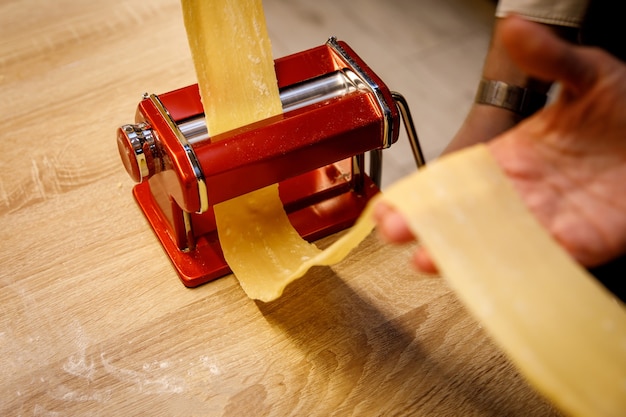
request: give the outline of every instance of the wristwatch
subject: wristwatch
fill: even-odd
[[[509,110],[526,117],[531,115],[540,109],[545,105],[547,99],[547,95],[534,90],[513,85],[500,81],[481,79],[475,99],[475,103],[491,105]]]

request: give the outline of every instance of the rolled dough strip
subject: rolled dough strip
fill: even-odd
[[[228,262],[246,293],[251,298],[267,302],[278,298],[289,283],[302,276],[312,267],[318,265],[331,265],[340,261],[370,233],[374,226],[371,214],[363,214],[360,221],[345,235],[324,251],[320,251],[315,245],[303,241],[289,222],[280,200],[274,197],[274,188],[270,187],[220,204],[220,244],[228,250]]]
[[[195,67],[208,130],[211,137],[230,130],[282,113],[282,107],[273,62],[270,40],[268,34],[261,0],[182,0],[183,15],[189,44]]]
[[[182,0],[183,14],[190,47],[195,66],[209,134],[213,136],[282,113],[282,107],[261,0]],[[278,191],[279,185],[275,184],[214,206],[218,234],[225,259],[244,290],[250,298],[269,301],[279,297],[288,283],[304,274],[301,261],[313,259],[321,252],[316,246],[302,239],[292,226],[283,208]]]
[[[555,242],[530,213],[485,146],[480,145],[435,161],[426,168],[392,186],[383,198],[401,211],[408,221],[412,230],[428,249],[443,275],[459,297],[533,384],[565,412],[578,416],[626,416],[626,308],[582,268]]]

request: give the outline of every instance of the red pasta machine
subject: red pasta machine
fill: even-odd
[[[160,95],[145,94],[137,109],[135,123],[121,126],[116,133],[121,159],[131,178],[138,183],[133,190],[134,196],[186,286],[193,287],[230,273],[219,244],[212,207],[216,204],[271,184],[278,183],[280,196],[292,224],[303,238],[312,241],[349,227],[354,223],[369,199],[379,191],[382,163],[382,150],[397,141],[401,116],[418,166],[425,162],[407,104],[401,95],[390,91],[382,81],[346,43],[331,38],[324,45],[275,60],[275,67],[284,113],[213,137],[208,136],[198,86],[193,85]],[[369,153],[369,176],[366,171],[365,153]]]

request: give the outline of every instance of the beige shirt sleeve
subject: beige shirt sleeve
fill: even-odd
[[[496,12],[496,17],[505,17],[512,13],[520,15],[530,20],[542,23],[572,27],[580,27],[589,2],[588,0],[499,0]]]

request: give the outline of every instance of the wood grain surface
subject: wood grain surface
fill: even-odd
[[[184,288],[131,196],[132,185],[119,160],[115,142],[115,127],[133,121],[134,109],[144,91],[160,93],[193,83],[194,73],[177,0],[87,2],[76,0],[22,0],[0,2],[0,370],[0,416],[283,416],[287,415],[328,416],[550,416],[558,414],[528,387],[439,278],[418,275],[407,266],[412,247],[387,247],[372,235],[342,263],[332,268],[316,268],[290,287],[282,298],[268,305],[248,300],[232,275],[192,290]],[[272,36],[298,37],[289,25],[278,27],[276,15],[309,3],[266,0]],[[332,14],[332,2],[322,2],[316,12]],[[364,2],[371,12],[381,2]]]

